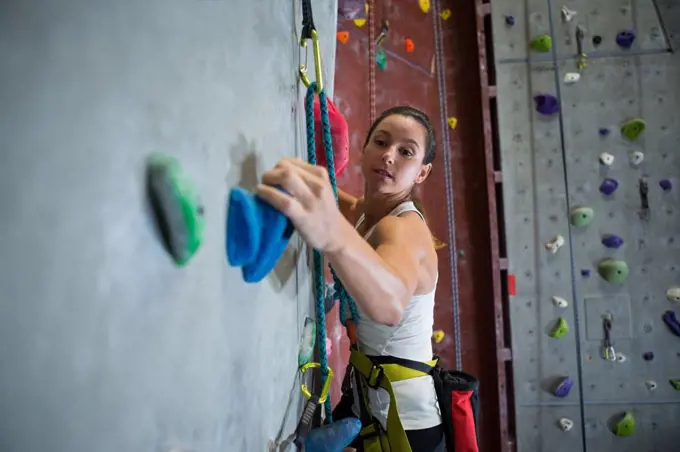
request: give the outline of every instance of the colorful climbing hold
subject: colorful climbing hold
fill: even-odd
[[[547,243],[545,244],[545,248],[553,254],[556,254],[559,250],[565,244],[565,240],[561,235],[557,235]]]
[[[413,40],[408,37],[405,37],[404,39],[404,43],[406,52],[410,53],[414,51],[414,44]]]
[[[310,362],[313,357],[316,334],[316,324],[314,320],[308,317],[306,317],[304,322],[302,335],[299,343],[298,358],[298,368]]]
[[[621,47],[626,49],[630,48],[635,40],[636,36],[635,31],[631,30],[623,30],[617,34],[616,39],[616,43]]]
[[[377,65],[380,69],[384,71],[386,69],[387,63],[387,58],[386,54],[382,48],[379,48],[376,53],[375,60]]]
[[[443,330],[434,330],[432,334],[432,339],[438,344],[442,342],[445,336],[445,334]]]
[[[618,352],[615,354],[615,358],[618,363],[624,363],[627,361],[627,357],[622,353]]]
[[[635,429],[635,420],[631,412],[626,412],[621,420],[617,422],[614,431],[615,435],[622,437],[630,436],[634,433]]]
[[[678,321],[674,312],[669,310],[663,314],[662,319],[671,331],[675,335],[680,337],[680,324]]]
[[[590,277],[591,273],[591,270],[589,269],[581,269],[581,275],[586,278]]]
[[[349,38],[350,35],[348,31],[341,31],[336,33],[337,38],[342,44],[346,44],[348,42]]]
[[[680,303],[680,287],[672,287],[668,289],[667,288],[666,296],[669,301],[674,302]]]
[[[636,118],[625,122],[621,127],[621,132],[624,137],[631,141],[635,141],[644,131],[646,127],[646,122],[642,119]]]
[[[603,194],[608,196],[613,194],[617,189],[619,185],[617,181],[615,179],[611,178],[605,178],[601,184],[599,188],[599,191]]]
[[[430,9],[430,4],[429,0],[419,0],[419,5],[423,13],[428,13]]]
[[[556,385],[553,390],[553,394],[557,397],[563,398],[567,396],[572,388],[574,383],[573,379],[567,376],[561,379]]]
[[[447,120],[448,127],[449,126],[451,129],[455,129],[457,126],[458,122],[457,118],[453,117],[449,117]]]
[[[654,358],[654,353],[650,351],[643,353],[643,359],[646,361],[652,361]]]
[[[366,0],[338,0],[338,15],[343,17],[346,20],[352,20],[356,19],[359,14],[363,11],[366,4]]]
[[[659,182],[659,186],[665,191],[670,191],[672,188],[672,182],[668,179],[664,179]]]
[[[632,151],[630,154],[630,160],[631,164],[636,166],[640,164],[644,159],[644,153],[640,151]]]
[[[358,435],[362,427],[361,420],[355,417],[348,417],[323,426],[322,427],[311,430],[304,440],[304,445],[300,444],[296,450],[304,450],[307,452],[334,452],[344,450]]]
[[[620,247],[624,244],[624,240],[620,237],[614,234],[607,234],[609,235],[605,235],[602,239],[601,242],[605,247],[609,248],[616,249]]]
[[[677,391],[680,391],[680,379],[670,379],[669,382],[673,388]]]
[[[530,44],[531,48],[537,51],[544,52],[549,52],[552,47],[552,38],[548,35],[543,34],[531,40]]]
[[[605,136],[609,135],[610,131],[608,128],[599,128],[598,132],[600,136]]]
[[[359,28],[363,27],[366,23],[369,9],[369,6],[367,2],[366,2],[364,6],[364,17],[356,18],[353,21],[355,25]]]
[[[442,10],[440,14],[440,17],[445,21],[449,19],[452,13],[450,9],[446,8],[447,9]]]
[[[561,11],[562,18],[564,22],[569,22],[576,16],[577,12],[575,11],[569,10],[566,6],[562,6]]]
[[[626,281],[629,274],[629,268],[626,262],[621,260],[610,258],[606,258],[598,263],[598,272],[602,278],[608,282],[615,284],[620,284]]]
[[[581,206],[573,208],[570,214],[570,221],[573,226],[578,227],[584,227],[589,225],[592,221],[594,217],[594,210],[590,207]]]
[[[515,24],[515,20],[514,16],[510,15],[506,15],[505,17],[505,21],[506,25],[510,26],[514,26]]]
[[[555,114],[559,112],[559,104],[555,96],[548,94],[543,94],[534,96],[535,106],[537,112],[543,115],[551,115]]]
[[[648,389],[648,390],[653,391],[657,389],[657,384],[655,381],[651,380],[647,380],[645,383]]]
[[[560,428],[564,431],[566,432],[571,430],[572,429],[574,424],[573,421],[567,418],[561,418],[559,421]]]
[[[593,35],[592,42],[595,47],[596,47],[600,45],[602,43],[603,39],[600,35],[595,35],[594,37]]]
[[[600,163],[606,166],[611,166],[613,163],[615,159],[613,155],[606,152],[604,152],[600,154],[599,159]]]
[[[566,73],[564,79],[564,83],[567,84],[571,84],[575,83],[579,81],[581,76],[580,73],[576,72],[577,73]]]
[[[568,307],[568,301],[562,297],[554,296],[553,295],[552,300],[554,305],[559,308],[563,309]]]
[[[557,321],[555,325],[549,334],[550,337],[557,339],[561,338],[569,332],[569,328],[566,320],[561,316]]]

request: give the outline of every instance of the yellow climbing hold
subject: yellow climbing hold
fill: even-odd
[[[453,117],[449,117],[447,121],[448,124],[451,129],[455,129],[457,125],[458,121],[457,118]]]
[[[444,9],[440,14],[440,15],[443,20],[447,20],[451,15],[452,14],[451,10],[447,8],[448,9]]]
[[[432,335],[432,339],[438,344],[442,342],[445,336],[445,333],[441,330],[435,330]]]
[[[354,19],[353,21],[356,26],[360,28],[364,26],[367,20],[368,19],[363,18],[361,19]],[[367,2],[365,5],[365,11],[367,17],[368,15],[368,13],[369,7]]]
[[[424,13],[428,13],[430,9],[430,4],[429,0],[419,0],[419,5],[421,9]]]

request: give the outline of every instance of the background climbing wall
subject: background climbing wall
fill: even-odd
[[[494,44],[498,91],[498,129],[502,164],[509,278],[516,281],[516,294],[510,298],[517,443],[518,451],[677,451],[677,420],[680,416],[680,394],[668,382],[680,376],[680,341],[661,320],[665,310],[680,313],[680,305],[666,299],[666,289],[680,284],[680,262],[677,257],[680,214],[678,190],[680,130],[680,57],[667,51],[677,38],[671,21],[659,22],[658,11],[665,18],[679,17],[680,3],[637,0],[597,2],[571,1],[563,5],[578,13],[569,21],[562,20],[559,2],[493,2]],[[609,257],[626,261],[631,271],[625,284],[611,284],[598,275],[598,262]],[[590,60],[577,83],[565,83],[565,74],[577,72],[575,26],[585,28],[584,49]],[[609,362],[602,357],[604,315],[611,315],[613,346],[623,362]],[[535,110],[534,95],[556,95],[562,112],[546,117]],[[636,141],[623,139],[620,124],[634,118],[645,118],[648,127]],[[594,209],[594,220],[587,227],[570,226],[570,210],[585,206]],[[624,413],[631,412],[637,424],[633,437],[617,437],[612,432]],[[543,33],[553,37],[552,51],[543,53],[530,49],[529,42]],[[621,49],[614,40],[618,32],[632,28],[638,36],[630,49]],[[568,375],[575,383],[563,399],[552,394],[555,384]],[[548,336],[560,316],[569,324],[569,332],[559,339]],[[565,237],[565,246],[554,255],[543,246],[557,235]],[[600,241],[612,233],[625,241],[619,249],[606,248]],[[617,181],[618,189],[608,196],[599,189],[607,177]],[[648,186],[648,217],[643,210],[640,190],[641,181]],[[615,156],[612,166],[602,165],[598,160],[603,151]],[[573,429],[564,433],[558,423],[563,417],[573,421]],[[644,161],[637,166],[630,161],[633,151],[644,152]],[[554,305],[552,296],[563,297],[570,304],[565,310]],[[669,180],[674,187],[663,191],[660,181]],[[600,45],[593,44],[596,34],[602,37]]]
[[[228,268],[225,257],[225,217],[228,188],[240,184],[251,187],[263,170],[285,156],[304,155],[301,100],[297,91],[298,46],[293,31],[302,21],[290,2],[142,1],[138,2],[26,1],[3,1],[0,17],[0,232],[2,255],[0,282],[0,450],[17,452],[200,451],[262,451],[284,423],[286,435],[293,431],[301,395],[294,381],[301,325],[311,306],[305,249],[296,242],[271,275],[258,285],[244,285],[238,269]],[[153,226],[144,192],[145,158],[157,150],[177,156],[198,185],[206,209],[207,227],[204,243],[188,266],[178,270],[163,250]],[[328,87],[332,89],[335,41],[336,2],[314,1],[315,22],[321,37]],[[285,423],[286,406],[292,393],[291,409]]]

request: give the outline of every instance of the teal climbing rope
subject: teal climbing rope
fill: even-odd
[[[324,385],[328,377],[328,359],[326,347],[326,332],[324,295],[325,277],[323,263],[323,257],[320,251],[316,249],[313,252],[313,275],[317,322],[317,343],[319,347],[319,360],[321,371],[321,385]],[[330,124],[326,94],[322,88],[319,93],[319,100],[321,116],[324,149],[330,181],[337,201],[338,197]],[[314,100],[318,84],[314,82],[309,85],[305,99],[308,161],[312,164],[317,164],[315,143]],[[357,321],[358,313],[355,303],[346,291],[340,280],[331,267],[336,295],[340,302],[340,317],[342,324],[346,326],[346,308],[349,307],[352,321]],[[330,393],[325,403],[326,420],[332,423],[332,409]]]

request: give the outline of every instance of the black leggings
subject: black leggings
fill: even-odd
[[[431,428],[416,430],[407,430],[406,435],[413,452],[444,452],[444,432],[442,424]],[[353,400],[353,396],[350,392],[349,394],[343,394],[341,399],[333,411],[333,421],[351,417],[356,417],[352,410]],[[353,447],[359,452],[363,451],[362,439],[358,438],[348,447]]]

